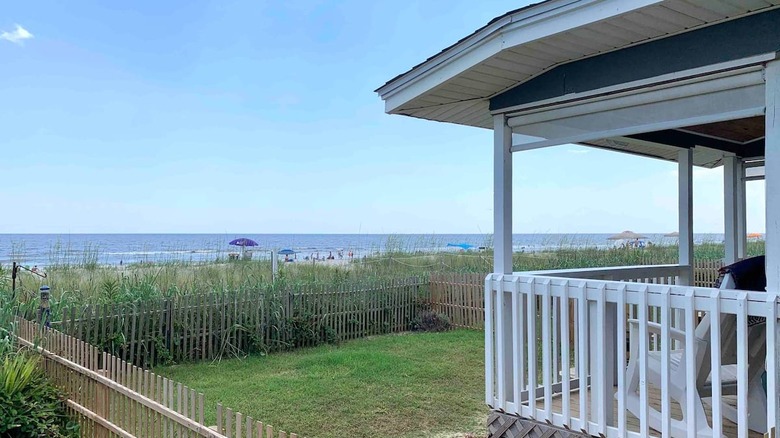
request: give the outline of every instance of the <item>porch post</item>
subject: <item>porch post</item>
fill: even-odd
[[[678,219],[679,247],[678,264],[687,266],[687,268],[681,271],[679,280],[680,284],[689,286],[693,284],[693,220],[693,149],[681,149],[678,153]]]
[[[747,237],[746,220],[746,186],[744,161],[740,158],[738,165],[738,173],[737,198],[736,202],[737,210],[737,224],[736,228],[737,232],[737,258],[742,259],[746,258]]]
[[[738,237],[737,232],[737,200],[739,163],[736,157],[732,156],[724,157],[724,237],[725,251],[724,264],[728,265],[737,261],[737,241]]]
[[[509,274],[513,273],[512,256],[512,156],[511,152],[512,140],[512,131],[508,125],[506,115],[494,115],[494,273],[501,274]],[[496,301],[502,301],[495,304],[496,316],[495,326],[497,339],[501,346],[497,346],[496,371],[499,397],[505,400],[499,400],[499,406],[503,406],[504,401],[514,401],[513,364],[513,321],[512,294],[509,290],[496,297]],[[515,321],[518,325],[521,321]]]
[[[780,203],[776,199],[780,191],[780,61],[768,62],[765,69],[766,92],[765,133],[765,192],[766,214],[766,261],[767,293],[774,296],[775,304],[780,294]],[[778,386],[780,382],[780,353],[776,347],[777,335],[773,338],[768,332],[767,365],[768,413],[769,427],[774,426],[776,432],[780,425],[780,393]],[[768,330],[778,325],[768,324]]]
[[[511,128],[507,124],[507,119],[504,114],[494,116],[494,268],[493,272],[500,274],[509,274],[513,273],[512,264],[512,156],[510,151],[512,144]]]

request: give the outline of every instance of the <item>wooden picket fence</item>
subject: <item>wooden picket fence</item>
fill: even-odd
[[[698,260],[694,262],[694,286],[701,287],[713,287],[719,275],[718,270],[723,266],[723,262],[719,260]]]
[[[455,327],[467,328],[480,330],[484,328],[484,282],[487,274],[430,274],[430,302],[432,310],[447,316]],[[721,261],[699,260],[694,262],[694,285],[698,287],[712,287],[718,277],[718,271],[723,265]]]
[[[477,329],[484,329],[484,287],[485,275],[479,274],[431,274],[430,279],[430,304],[433,311],[446,315],[454,327]]]
[[[81,437],[106,437],[138,438],[151,437],[180,438],[202,437],[217,438],[297,438],[297,434],[276,430],[270,425],[217,405],[217,424],[209,426],[204,420],[205,396],[201,393],[109,354],[92,345],[53,329],[19,318],[16,322],[16,336],[20,344],[40,352],[42,359],[40,364],[48,379],[63,390],[67,397],[67,408],[79,424]]]
[[[417,314],[421,297],[427,296],[428,279],[410,278],[402,280],[365,285],[327,288],[310,286],[285,291],[265,290],[178,296],[162,300],[120,304],[108,304],[65,309],[62,320],[53,324],[61,331],[96,346],[136,366],[150,366],[161,363],[203,360],[242,355],[255,351],[267,352],[348,340],[378,334],[406,331]]]

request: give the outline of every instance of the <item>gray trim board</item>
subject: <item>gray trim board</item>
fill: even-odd
[[[490,99],[490,111],[558,97],[568,94],[584,92],[615,85],[762,54],[780,51],[780,8],[768,11],[677,35],[561,65]]]

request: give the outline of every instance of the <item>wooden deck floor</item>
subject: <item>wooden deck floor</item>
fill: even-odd
[[[723,436],[738,438],[737,425],[724,418],[723,421]],[[574,390],[569,396],[571,412],[573,417],[579,416],[579,391]],[[660,390],[650,387],[650,405],[660,411]],[[639,432],[639,419],[627,411],[627,426],[630,431]],[[562,412],[562,395],[560,394],[553,399],[553,412]],[[681,412],[678,404],[672,402],[672,418],[677,419],[682,419]],[[711,407],[705,403],[705,410],[710,426],[712,425],[712,418]],[[763,434],[757,432],[749,431],[749,438],[762,438]],[[660,437],[661,433],[652,429],[650,431],[652,437]],[[735,406],[735,401],[733,397],[726,397],[725,400]],[[617,403],[615,400],[615,413],[614,417],[616,422],[617,416]]]

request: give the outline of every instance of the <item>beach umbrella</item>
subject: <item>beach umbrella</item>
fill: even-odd
[[[456,247],[460,248],[464,250],[467,250],[474,247],[475,246],[467,243],[447,243],[447,247]]]
[[[280,255],[292,255],[296,253],[294,250],[288,249],[286,248],[281,250],[277,253]]]
[[[676,231],[674,232],[664,234],[664,237],[675,237],[679,238],[679,232]]]
[[[627,240],[646,239],[647,237],[639,234],[632,231],[627,230],[615,235],[611,236],[606,239],[611,240]]]
[[[759,239],[763,238],[763,234],[759,233],[748,233],[746,237],[749,239]]]
[[[242,259],[245,254],[245,248],[248,246],[252,247],[253,246],[258,246],[257,242],[251,239],[247,238],[238,238],[229,242],[229,245],[242,247]]]
[[[251,239],[247,238],[238,238],[229,242],[229,245],[236,246],[244,247],[251,246],[258,246],[257,242]]]

